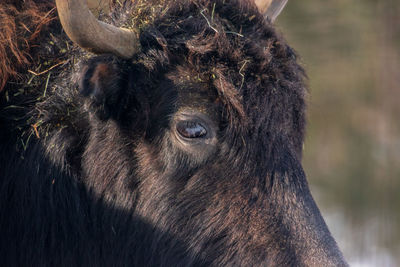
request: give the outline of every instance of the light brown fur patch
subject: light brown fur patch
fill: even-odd
[[[0,6],[0,92],[10,78],[18,78],[18,74],[28,69],[29,65],[32,64],[32,55],[30,55],[31,48],[37,44],[37,40],[41,31],[47,25],[55,18],[55,10],[52,3],[36,3],[31,0],[23,1],[5,1]]]

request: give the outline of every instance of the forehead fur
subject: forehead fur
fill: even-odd
[[[288,135],[298,135],[297,146],[302,143],[304,127],[305,91],[303,69],[298,65],[296,54],[276,32],[273,27],[259,12],[253,1],[249,0],[228,0],[210,1],[203,0],[191,1],[170,1],[164,8],[161,16],[142,29],[141,36],[142,53],[138,57],[145,67],[151,72],[158,77],[180,65],[188,66],[201,76],[207,78],[225,106],[230,122],[241,121],[236,125],[244,125],[243,120],[249,120],[253,121],[264,120],[267,115],[274,123],[272,131],[281,132]]]

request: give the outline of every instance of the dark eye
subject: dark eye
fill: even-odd
[[[197,122],[191,121],[181,121],[177,123],[176,127],[178,132],[182,137],[189,138],[199,138],[203,137],[207,134],[207,130],[204,126]]]

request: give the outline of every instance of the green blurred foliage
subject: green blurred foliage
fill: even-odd
[[[304,152],[304,166],[311,186],[318,194],[317,200],[324,214],[339,212],[344,216],[343,225],[333,225],[341,222],[328,221],[332,229],[338,229],[339,243],[344,248],[347,258],[354,263],[366,265],[362,258],[368,257],[372,259],[371,266],[400,266],[400,70],[400,2],[393,0],[372,1],[348,0],[325,1],[317,0],[291,1],[276,23],[290,43],[299,53],[309,76],[310,93],[309,104],[308,132]],[[367,247],[378,247],[372,252]],[[370,224],[375,224],[372,232]]]

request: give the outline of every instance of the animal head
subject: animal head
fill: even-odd
[[[166,1],[153,20],[137,30],[130,22],[138,4],[128,1],[116,12],[115,25],[124,25],[127,29],[97,21],[81,0],[56,0],[59,16],[67,35],[82,48],[101,55],[84,59],[72,76],[62,77],[57,88],[79,86],[80,94],[74,98],[80,106],[76,130],[67,129],[51,134],[47,148],[51,159],[63,149],[73,152],[73,157],[60,158],[68,163],[68,171],[79,177],[79,182],[99,199],[112,207],[117,207],[142,220],[162,232],[150,241],[150,263],[172,262],[176,265],[342,266],[346,265],[311,196],[300,162],[305,122],[305,97],[304,72],[297,62],[296,54],[274,28],[272,22],[287,1],[218,0]],[[135,251],[140,245],[140,240],[130,240],[125,249]],[[185,249],[179,251],[170,236],[184,244]],[[128,223],[120,229],[126,230],[137,227]],[[59,149],[54,151],[51,142],[56,143]],[[53,98],[45,106],[54,104]],[[113,225],[113,217],[107,223]]]

